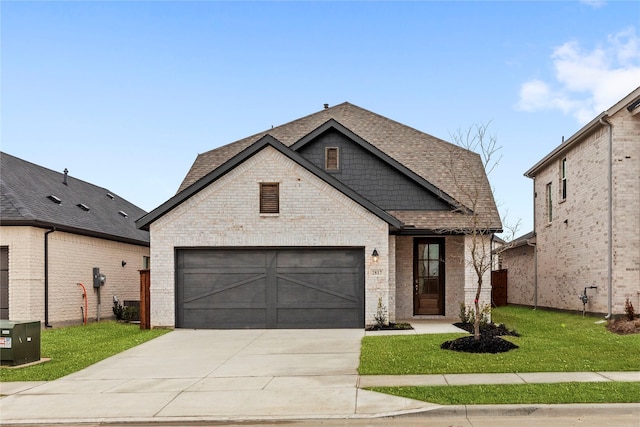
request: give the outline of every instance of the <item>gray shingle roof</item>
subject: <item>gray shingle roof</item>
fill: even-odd
[[[484,228],[501,229],[501,223],[498,211],[479,155],[455,145],[352,104],[346,102],[293,121],[198,155],[194,163],[179,188],[178,193],[185,189],[267,134],[272,136],[287,146],[291,146],[308,134],[328,121],[333,119],[366,141],[462,204],[478,213]],[[412,212],[396,216],[408,225],[426,229],[466,228],[462,224],[468,224],[468,219],[457,213],[447,213],[447,215],[437,215]],[[478,196],[472,201],[468,196],[468,192],[477,192]],[[452,176],[456,176],[457,184],[453,181]]]
[[[40,227],[55,227],[59,230],[147,246],[149,245],[149,235],[147,231],[136,229],[135,220],[147,213],[145,211],[108,190],[67,175],[67,185],[63,184],[64,177],[63,173],[53,171],[2,152],[0,152],[0,224],[5,225],[30,225]],[[60,203],[50,199],[50,195],[60,199]],[[89,209],[78,207],[79,203]],[[126,217],[119,212],[127,213]]]

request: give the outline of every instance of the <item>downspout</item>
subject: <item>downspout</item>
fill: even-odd
[[[538,285],[537,276],[537,248],[536,243],[532,243],[531,244],[530,239],[526,239],[526,244],[534,248],[534,304],[533,309],[536,310],[537,308]]]
[[[534,305],[533,309],[536,310],[538,302],[538,257],[537,248],[536,244],[531,245],[527,238],[526,244],[530,246],[534,246]],[[533,225],[534,235],[537,236],[536,221],[536,196],[537,198],[536,189],[536,178],[534,175],[533,180],[533,194],[534,198],[533,203]]]
[[[54,226],[51,230],[45,232],[44,237],[44,311],[45,327],[50,329],[49,320],[48,300],[49,294],[48,266],[49,260],[49,254],[48,235],[56,231]]]
[[[613,127],[607,118],[608,115],[606,111],[599,120],[602,125],[607,125],[609,130],[608,153],[608,231],[608,263],[607,267],[608,271],[608,303],[608,312],[605,318],[610,320],[612,317],[612,287],[613,283],[612,272],[613,244],[612,240],[613,234],[612,226],[613,218],[613,178],[612,174],[613,154],[613,148],[612,135]]]

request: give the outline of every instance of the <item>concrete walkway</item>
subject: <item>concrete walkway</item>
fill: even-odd
[[[176,330],[55,381],[27,383],[0,383],[0,424],[9,424],[169,422],[179,423],[236,420],[351,419],[425,413],[442,413],[455,408],[381,394],[361,389],[369,386],[492,384],[577,381],[640,381],[640,372],[479,374],[391,376],[361,376],[357,374],[361,338],[371,333],[353,329],[338,330],[273,330]],[[457,332],[451,324],[415,324],[415,330],[402,333],[430,333]],[[630,410],[638,412],[638,405]]]

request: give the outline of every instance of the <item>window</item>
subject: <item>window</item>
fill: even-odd
[[[552,223],[552,213],[553,215],[552,208],[552,183],[548,183],[546,187],[546,193],[547,215],[547,219],[548,223]]]
[[[279,183],[260,183],[260,214],[279,214]]]
[[[339,153],[337,147],[327,147],[325,150],[325,170],[339,170]]]
[[[150,269],[150,257],[147,256],[143,256],[143,266],[142,268],[146,270]]]
[[[567,162],[566,158],[563,158],[561,162],[561,200],[565,200],[567,197]]]

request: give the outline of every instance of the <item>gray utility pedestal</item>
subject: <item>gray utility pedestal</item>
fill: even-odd
[[[41,326],[40,321],[22,321],[0,320],[0,357],[2,365],[19,365],[40,360],[41,350],[41,345],[40,341],[41,333]]]

